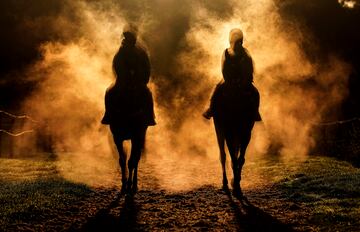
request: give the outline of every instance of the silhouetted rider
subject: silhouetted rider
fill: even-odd
[[[134,32],[126,31],[123,34],[124,37],[121,46],[119,50],[114,57],[113,62],[113,69],[117,78],[116,80],[123,88],[130,87],[135,87],[141,85],[145,85],[149,82],[150,74],[150,64],[148,56],[143,48],[136,45],[136,35]]]
[[[222,88],[228,86],[236,86],[238,90],[248,94],[257,102],[259,102],[259,95],[258,91],[253,84],[253,71],[254,73],[253,63],[252,59],[248,52],[243,46],[243,32],[239,29],[235,28],[230,31],[229,40],[230,44],[230,48],[225,49],[222,58],[222,72],[224,80],[217,85],[211,98],[210,108],[204,112],[203,116],[209,120],[213,115],[213,109],[214,99],[220,94],[222,94]],[[254,118],[255,121],[261,121],[261,117],[257,109],[255,113]],[[257,107],[258,110],[258,104]]]
[[[105,114],[102,120],[102,124],[109,124],[114,123],[128,125],[129,122],[134,123],[143,123],[148,126],[155,124],[152,95],[150,91],[146,86],[149,81],[150,75],[150,65],[149,58],[145,50],[136,44],[137,39],[135,30],[125,30],[123,33],[123,39],[120,48],[114,57],[112,66],[116,79],[115,84],[108,89],[105,98]]]

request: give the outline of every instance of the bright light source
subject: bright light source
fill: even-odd
[[[351,8],[351,9],[355,7],[357,4],[358,3],[354,0],[338,0],[338,1],[343,7],[347,8]]]

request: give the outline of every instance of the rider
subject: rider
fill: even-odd
[[[129,109],[125,108],[130,105],[130,101],[129,95],[133,97],[132,101],[139,101],[141,97],[145,97],[145,106],[141,109],[144,116],[144,123],[148,125],[154,125],[156,124],[154,115],[153,102],[150,90],[146,86],[149,81],[150,75],[150,65],[149,58],[146,52],[143,48],[136,44],[137,38],[136,28],[126,28],[123,33],[123,39],[120,48],[114,57],[112,66],[116,79],[115,84],[107,90],[106,98],[109,98],[105,102],[105,114],[101,122],[104,124],[109,124],[115,121],[119,121]],[[115,96],[115,88],[118,88],[122,94],[119,98],[121,98],[123,112],[110,112],[114,109],[119,108],[110,104],[118,102],[114,100]],[[139,105],[139,102],[135,103]]]
[[[206,119],[210,119],[214,114],[214,99],[218,97],[219,94],[221,94],[221,88],[225,86],[237,86],[242,93],[249,92],[259,105],[259,94],[257,89],[253,84],[253,73],[254,71],[252,59],[247,50],[243,46],[243,33],[239,28],[235,28],[230,31],[229,39],[230,47],[225,50],[222,56],[222,72],[224,80],[219,83],[216,87],[210,101],[210,107],[202,114]],[[261,117],[258,110],[258,104],[256,113],[255,111],[254,120],[257,121],[261,121]]]

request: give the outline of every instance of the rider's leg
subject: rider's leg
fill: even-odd
[[[252,84],[253,98],[255,107],[254,112],[255,112],[254,119],[256,121],[262,121],[262,120],[261,116],[259,112],[260,96],[259,92],[255,86],[253,85]]]
[[[209,120],[209,118],[210,120],[212,116],[213,118],[214,111],[213,113],[214,109],[214,103],[217,96],[219,92],[220,87],[222,84],[222,82],[218,83],[213,92],[212,96],[210,100],[210,105],[208,109],[203,113],[203,117],[204,117]]]
[[[153,98],[151,93],[148,89],[147,94],[147,96],[145,98],[147,101],[145,108],[146,110],[146,114],[148,118],[147,120],[149,120],[148,124],[151,126],[156,125],[154,109]]]

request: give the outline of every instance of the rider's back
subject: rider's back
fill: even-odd
[[[155,122],[153,108],[153,101],[151,93],[147,86],[150,76],[150,64],[148,56],[144,49],[137,45],[132,45],[122,44],[115,56],[113,60],[113,70],[116,77],[116,83],[106,90],[105,101],[105,106],[106,110],[105,115],[102,121],[103,124],[109,124],[114,123],[120,125],[125,125],[133,122],[137,124],[155,125]]]
[[[232,55],[230,54],[228,49],[225,50],[223,55],[222,62],[222,72],[225,83],[235,84],[241,87],[248,87],[252,84],[253,80],[253,63],[251,57],[245,48],[240,54]]]
[[[136,45],[131,47],[127,46],[121,46],[118,52],[114,57],[113,62],[113,67],[115,75],[116,75],[117,81],[121,87],[144,86],[149,82],[150,72],[150,64],[149,59],[144,49]]]

